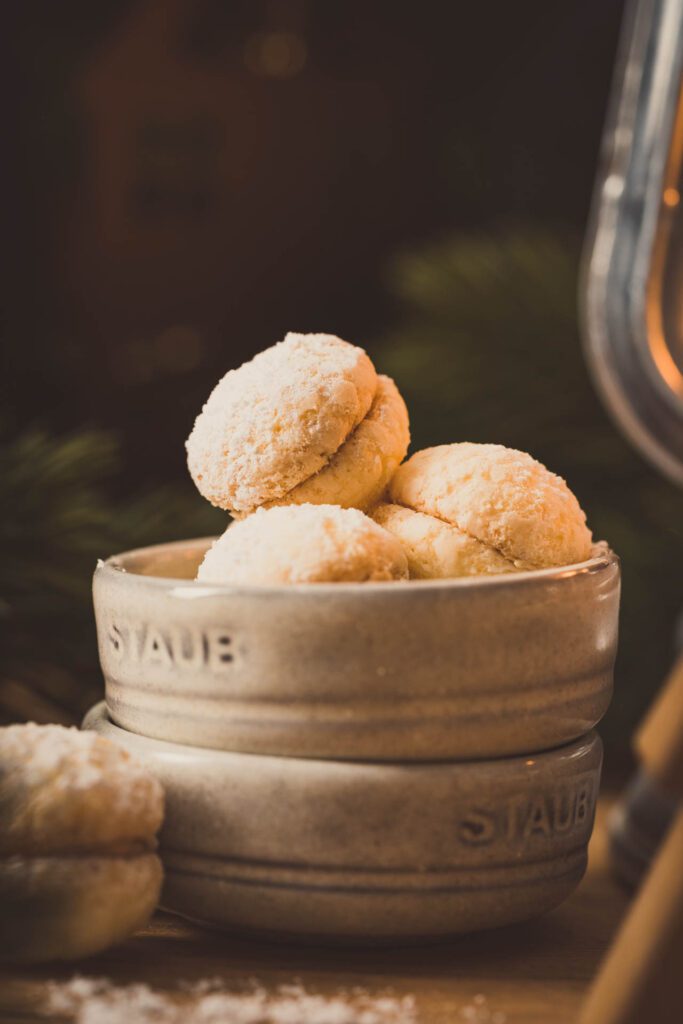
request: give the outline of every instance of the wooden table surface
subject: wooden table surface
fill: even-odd
[[[371,993],[413,994],[420,1024],[453,1024],[471,1018],[473,997],[483,994],[490,1012],[508,1024],[566,1024],[575,1020],[583,995],[627,905],[627,893],[609,876],[605,829],[606,800],[599,806],[588,872],[578,890],[562,907],[537,921],[461,938],[444,945],[393,949],[350,950],[258,943],[203,930],[164,913],[156,916],[149,928],[110,952],[77,964],[31,968],[0,968],[0,1021],[23,1023],[46,1020],[44,1007],[47,980],[67,980],[75,974],[111,978],[118,984],[141,982],[170,993],[181,983],[220,976],[228,988],[253,977],[269,990],[298,979],[311,991],[328,995],[360,985]]]

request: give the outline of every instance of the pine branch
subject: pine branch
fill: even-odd
[[[59,721],[77,719],[100,690],[91,602],[91,579],[97,559],[128,548],[182,537],[218,533],[226,526],[226,515],[210,508],[189,486],[184,490],[167,486],[125,501],[112,501],[109,486],[121,468],[118,447],[112,435],[92,430],[56,439],[42,430],[32,430],[13,438],[4,437],[0,443],[0,502],[3,509],[0,530],[0,718],[24,717],[32,706],[34,715]]]

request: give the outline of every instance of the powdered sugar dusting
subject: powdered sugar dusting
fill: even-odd
[[[120,779],[122,787],[131,785],[140,777],[156,788],[147,771],[123,748],[92,731],[82,731],[75,727],[26,723],[0,728],[0,766],[4,772],[19,771],[25,787],[38,787],[50,783],[60,789],[87,790],[104,783],[111,787]]]
[[[96,762],[95,753],[99,738],[95,733],[83,732],[74,727],[67,728],[57,725],[38,725],[33,723],[13,725],[0,731],[0,757],[4,764],[16,763],[21,765],[24,778],[28,785],[38,785],[61,774],[68,761],[68,783],[77,788],[87,788],[97,781],[102,770]]]
[[[507,1016],[504,1012],[497,1010],[493,1010],[490,1006],[486,997],[482,994],[475,995],[470,1003],[460,1008],[458,1015],[458,1020],[464,1023],[469,1021],[469,1024],[506,1024],[507,1020]]]
[[[214,389],[201,412],[186,443],[190,473],[203,496],[219,507],[246,514],[263,504],[284,497],[287,492],[323,468],[370,409],[377,387],[377,374],[366,352],[332,335],[289,333],[285,339],[227,374]]]
[[[246,992],[229,991],[220,979],[206,979],[190,984],[183,984],[173,993],[156,991],[144,984],[117,986],[107,979],[76,977],[65,983],[50,982],[45,1011],[49,1014],[70,1018],[77,1024],[129,1024],[132,1020],[142,1024],[415,1024],[417,1017],[415,1000],[410,996],[399,998],[389,995],[373,996],[361,989],[339,992],[332,997],[309,993],[301,984],[283,985],[271,993],[254,981]]]
[[[325,504],[316,505],[306,503],[258,510],[243,520],[232,524],[207,552],[196,577],[202,582],[262,584],[385,581],[408,578],[407,558],[399,541],[358,509]]]
[[[28,723],[0,728],[0,772],[5,798],[12,807],[4,849],[13,853],[79,850],[95,843],[102,845],[110,842],[151,840],[161,824],[163,813],[163,792],[160,784],[145,767],[120,746],[95,732],[60,726]]]

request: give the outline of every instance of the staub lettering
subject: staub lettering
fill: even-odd
[[[232,637],[222,628],[194,629],[183,626],[167,625],[160,627],[147,623],[130,623],[119,620],[110,622],[107,626],[105,640],[108,654],[119,662],[136,665],[157,665],[180,671],[207,667],[211,672],[220,673],[229,670],[234,658]]]
[[[508,844],[529,842],[535,837],[552,837],[575,830],[585,829],[591,822],[595,805],[595,788],[591,777],[584,777],[557,790],[510,799],[502,805],[473,807],[466,812],[457,823],[457,835],[460,842],[468,846],[487,846],[497,842]]]

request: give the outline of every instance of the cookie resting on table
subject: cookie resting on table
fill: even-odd
[[[160,784],[125,751],[105,738],[73,728],[30,724],[0,727],[0,956],[6,959],[35,961],[81,957],[104,949],[145,924],[158,902],[162,876],[161,863],[156,853],[156,834],[163,819],[163,794]]]

